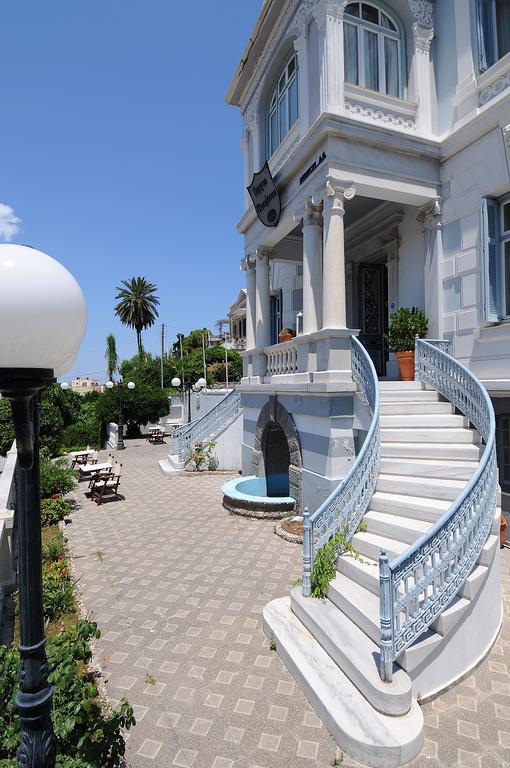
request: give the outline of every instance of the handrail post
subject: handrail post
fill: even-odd
[[[305,506],[303,513],[303,567],[302,590],[304,596],[307,597],[311,595],[311,564],[312,542],[312,532],[309,509]]]
[[[380,624],[381,628],[380,651],[380,673],[381,679],[385,682],[392,683],[393,659],[393,631],[392,610],[391,587],[391,577],[388,557],[386,551],[381,551],[379,559],[380,585]]]
[[[415,372],[415,380],[419,380],[419,353],[418,346],[419,337],[417,333],[415,336],[415,352],[414,356]]]

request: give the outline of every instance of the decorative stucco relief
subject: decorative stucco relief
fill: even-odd
[[[431,0],[409,0],[409,6],[419,26],[429,28],[433,27],[433,22],[434,2]]]
[[[372,122],[407,131],[414,132],[416,128],[416,124],[412,119],[403,117],[399,115],[385,112],[364,105],[345,102],[345,108],[346,114],[361,118]]]
[[[510,87],[510,70],[501,75],[494,81],[486,87],[482,89],[479,95],[479,104],[482,106],[490,101],[505,89]]]

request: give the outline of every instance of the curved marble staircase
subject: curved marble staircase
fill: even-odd
[[[379,398],[372,397],[374,419],[379,418],[371,441],[378,445],[378,470],[366,502],[362,530],[357,530],[361,515],[355,512],[352,540],[357,556],[341,552],[325,600],[304,596],[309,590],[294,589],[289,597],[274,600],[264,608],[264,631],[275,638],[278,652],[338,744],[353,757],[371,766],[400,766],[417,756],[422,747],[423,721],[419,700],[438,692],[468,672],[485,655],[497,635],[501,621],[499,570],[499,510],[491,495],[495,482],[491,474],[482,515],[488,506],[490,516],[478,548],[458,589],[456,563],[460,566],[469,538],[453,531],[448,547],[460,552],[451,566],[451,553],[436,547],[448,515],[455,519],[455,503],[475,481],[479,467],[490,463],[483,460],[484,452],[493,449],[489,439],[483,442],[466,417],[456,413],[455,406],[418,382],[380,382]],[[436,572],[425,564],[408,571],[390,601],[397,615],[391,614],[392,648],[389,671],[383,643],[389,628],[384,622],[388,601],[381,600],[381,589],[387,589],[388,573],[393,579],[412,548],[420,554],[429,547]],[[313,534],[318,544],[330,537],[332,529],[326,525],[326,535]],[[433,605],[436,594],[444,594],[440,611]],[[399,627],[408,627],[409,638],[399,640]],[[345,530],[350,518],[343,516],[337,530]],[[417,628],[410,620],[418,616],[421,623]],[[308,554],[305,550],[305,580]],[[447,356],[437,353],[442,363]]]

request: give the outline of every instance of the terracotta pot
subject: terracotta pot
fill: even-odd
[[[414,379],[415,367],[414,369],[415,361],[415,357],[414,350],[408,350],[410,351],[397,352],[396,357],[399,365],[401,381],[413,381]]]
[[[290,341],[295,337],[290,333],[285,333],[281,332],[279,336],[279,341],[282,343]]]
[[[505,545],[507,536],[507,521],[505,515],[501,512],[500,521],[500,546],[502,547]]]

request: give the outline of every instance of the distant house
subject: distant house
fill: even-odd
[[[88,377],[83,378],[77,377],[72,381],[71,386],[71,390],[81,395],[84,395],[88,393],[93,391],[102,392],[104,389],[104,385],[101,385],[98,381],[91,379]]]

